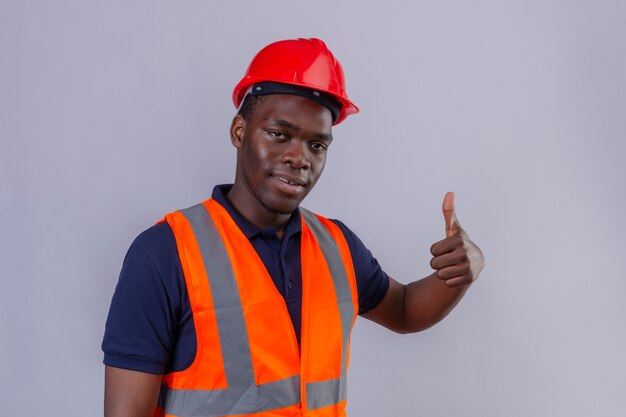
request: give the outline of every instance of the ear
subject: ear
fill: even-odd
[[[246,122],[241,115],[238,114],[233,118],[230,129],[231,142],[238,150],[242,144],[246,126]]]

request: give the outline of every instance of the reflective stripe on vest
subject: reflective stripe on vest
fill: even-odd
[[[251,414],[293,406],[300,403],[301,383],[299,374],[273,382],[256,384],[255,375],[242,303],[231,260],[219,230],[204,204],[200,204],[180,211],[193,231],[206,273],[212,295],[223,364],[228,388],[220,389],[174,389],[163,383],[158,403],[167,415],[212,417]],[[346,372],[348,356],[348,342],[355,315],[353,293],[339,248],[330,233],[315,215],[307,210],[301,209],[303,219],[318,243],[330,271],[339,310],[342,340],[340,377],[318,382],[305,381],[306,409],[313,410],[338,404],[346,399]]]
[[[349,339],[353,323],[354,312],[347,274],[337,244],[315,214],[304,208],[300,208],[303,218],[313,234],[321,248],[331,273],[335,289],[336,298],[339,308],[342,330],[342,340],[347,341]],[[339,378],[325,381],[306,384],[307,408],[311,410],[325,407],[329,405],[336,404],[346,399],[347,395],[347,378],[346,380],[348,343],[343,343],[341,357],[341,369]]]

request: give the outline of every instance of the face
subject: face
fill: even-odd
[[[332,140],[332,118],[329,110],[316,102],[300,96],[275,94],[266,96],[257,106],[250,120],[246,121],[240,116],[235,117],[231,131],[231,137],[234,145],[238,148],[236,186],[240,202],[246,205],[248,210],[264,210],[277,214],[289,214],[294,211],[315,185],[325,166],[328,148]]]

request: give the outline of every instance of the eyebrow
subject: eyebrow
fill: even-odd
[[[302,128],[292,123],[285,120],[279,119],[271,119],[268,121],[272,124],[287,128],[296,131],[300,131],[303,129]]]
[[[302,128],[288,121],[281,119],[270,119],[269,121],[271,124],[290,129],[294,131],[298,132],[302,130]],[[313,135],[313,137],[320,140],[324,140],[332,143],[333,138],[331,134],[321,133],[317,133]]]

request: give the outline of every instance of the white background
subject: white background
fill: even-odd
[[[0,0],[0,414],[8,416],[84,416],[101,414],[103,383],[100,344],[108,307],[124,255],[133,238],[167,212],[194,204],[208,197],[214,184],[233,180],[235,156],[227,131],[235,111],[229,97],[253,55],[264,45],[283,38],[316,36],[324,39],[343,64],[350,96],[363,110],[336,128],[326,171],[304,206],[343,221],[360,236],[390,275],[405,283],[429,274],[429,247],[444,236],[441,202],[446,190],[456,191],[458,219],[486,254],[487,268],[456,310],[438,326],[417,335],[399,336],[361,318],[353,333],[348,412],[353,417],[406,416],[616,416],[626,411],[626,272],[626,222],[623,215],[626,195],[626,4],[622,1],[383,1],[36,1]]]

